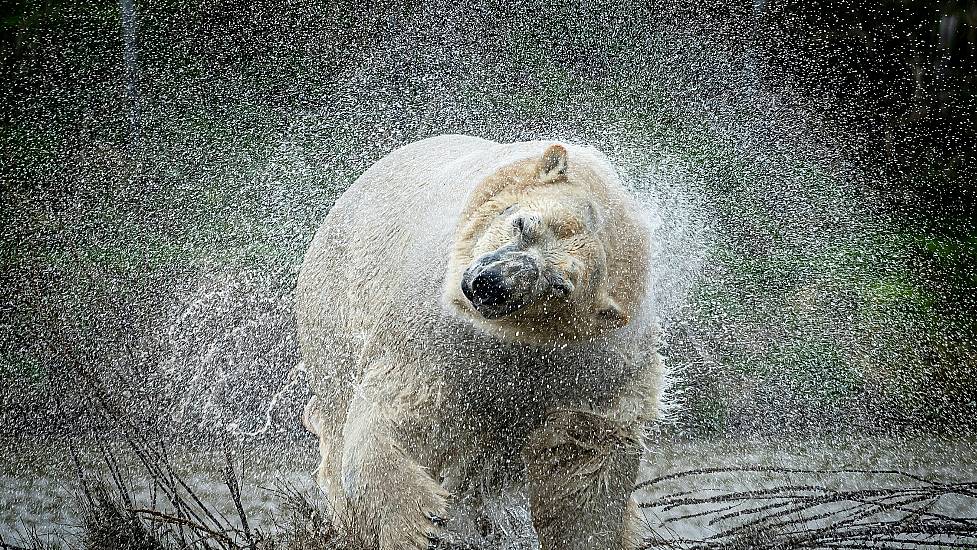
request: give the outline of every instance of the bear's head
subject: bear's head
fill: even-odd
[[[445,293],[453,308],[479,325],[511,340],[571,340],[595,336],[627,325],[643,288],[643,268],[635,270],[631,264],[645,259],[643,234],[634,227],[616,227],[604,176],[584,162],[574,166],[565,147],[553,144],[538,158],[527,159],[502,168],[480,184],[467,204],[455,237],[455,246],[448,266]]]

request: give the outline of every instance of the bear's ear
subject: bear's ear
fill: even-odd
[[[547,148],[538,162],[536,172],[537,180],[541,183],[552,183],[565,178],[567,163],[567,151],[562,145],[554,144]]]
[[[629,317],[617,303],[609,296],[605,295],[598,303],[595,313],[597,324],[602,327],[608,329],[620,328],[626,326],[630,321]]]

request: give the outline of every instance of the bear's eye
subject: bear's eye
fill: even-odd
[[[559,239],[567,239],[583,232],[586,228],[585,224],[579,219],[571,216],[560,221],[553,226],[554,235]]]
[[[538,237],[541,223],[539,217],[531,215],[518,215],[513,217],[512,222],[513,235],[522,242],[527,244],[532,242]]]

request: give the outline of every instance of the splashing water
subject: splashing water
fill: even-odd
[[[92,375],[126,406],[136,423],[170,434],[223,433],[273,443],[302,436],[297,419],[307,393],[295,342],[291,294],[305,247],[334,200],[369,165],[396,147],[436,134],[465,133],[502,141],[554,138],[593,145],[607,154],[647,209],[653,240],[650,287],[674,379],[669,430],[681,436],[898,431],[919,421],[964,424],[973,408],[973,373],[961,368],[974,344],[967,330],[940,317],[919,281],[907,243],[876,196],[879,174],[851,160],[862,144],[834,130],[810,95],[794,89],[764,57],[765,47],[785,38],[774,29],[759,29],[765,2],[704,8],[676,2],[575,6],[441,2],[380,12],[319,3],[242,7],[214,2],[186,8],[135,5],[135,37],[119,32],[119,14],[81,3],[65,9],[63,24],[27,36],[33,51],[13,74],[15,82],[42,81],[11,97],[16,119],[4,128],[3,259],[7,302],[2,307],[5,435],[64,433],[99,422],[79,402]],[[133,38],[139,55],[121,51]]]

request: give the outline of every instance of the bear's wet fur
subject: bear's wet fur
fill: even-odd
[[[622,185],[611,163],[593,148],[554,142],[497,143],[469,136],[439,136],[401,147],[374,164],[337,201],[311,243],[298,277],[296,304],[301,349],[315,395],[306,408],[305,424],[319,439],[321,458],[316,480],[334,507],[337,522],[352,522],[379,549],[427,548],[443,534],[446,522],[505,486],[526,488],[535,529],[544,550],[634,548],[637,513],[630,496],[638,466],[644,428],[659,415],[662,374],[655,321],[647,308],[648,233],[638,204]]]

